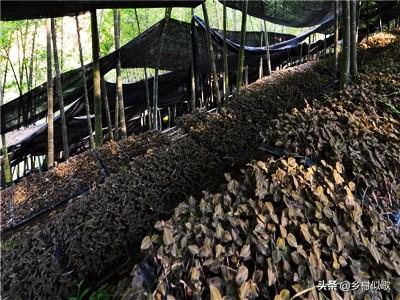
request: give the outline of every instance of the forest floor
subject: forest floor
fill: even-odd
[[[159,266],[150,279],[136,276],[132,288],[122,283],[117,290],[128,298],[142,295],[152,287],[156,294],[170,294],[177,298],[202,291],[205,299],[210,292],[217,296],[233,293],[251,296],[255,292],[269,297],[287,289],[292,293],[309,286],[308,282],[327,274],[343,279],[351,276],[349,260],[367,260],[370,274],[393,280],[398,260],[399,238],[394,226],[399,194],[399,136],[399,41],[387,38],[373,38],[364,51],[360,50],[360,77],[352,86],[340,93],[333,90],[330,62],[313,62],[274,73],[271,77],[262,79],[246,88],[241,96],[231,102],[226,116],[201,113],[183,118],[180,125],[186,136],[172,142],[153,135],[135,138],[123,145],[108,144],[99,155],[111,171],[103,183],[94,182],[89,194],[78,199],[62,210],[52,213],[44,223],[25,229],[8,240],[2,259],[2,291],[13,299],[36,297],[58,299],[76,293],[76,283],[83,279],[90,283],[97,282],[133,256],[137,262],[144,254],[151,258],[135,267],[133,274],[141,273],[150,264]],[[74,174],[79,174],[80,162],[77,158],[72,172],[59,179],[60,187],[68,186],[62,191],[54,183],[51,197],[45,197],[47,183],[37,194],[42,198],[54,198],[77,187]],[[343,235],[342,227],[363,231],[360,257],[354,257],[342,243],[350,237]],[[268,230],[260,231],[264,244],[250,237],[250,230],[256,230],[258,216]],[[97,178],[103,171],[96,158],[90,157],[94,167],[88,178]],[[326,231],[321,237],[321,243],[330,242],[316,250],[320,230]],[[229,264],[228,273],[219,261],[222,256]],[[257,257],[263,257],[268,264],[257,267]],[[354,197],[343,201],[343,192],[348,190]],[[313,269],[304,269],[304,259],[312,262]],[[298,270],[289,270],[287,265],[297,264]],[[345,269],[344,273],[336,272],[339,263]],[[384,274],[371,270],[378,265]],[[315,251],[314,255],[303,253],[311,248]],[[223,220],[220,214],[236,218]],[[356,237],[351,249],[360,242]],[[218,277],[212,285],[208,279]],[[180,289],[180,278],[186,287]],[[372,252],[364,251],[368,244]],[[376,224],[377,217],[383,225]],[[269,266],[276,263],[276,270]],[[318,229],[320,223],[327,226]]]

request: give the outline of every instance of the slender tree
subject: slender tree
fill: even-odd
[[[350,47],[351,41],[350,34],[351,36],[350,26],[350,0],[345,0],[342,2],[343,6],[343,27],[342,25],[343,32],[343,46],[341,66],[341,86],[342,88],[348,85],[350,81]]]
[[[267,75],[271,75],[272,71],[271,62],[270,51],[269,36],[266,25],[266,21],[265,20],[263,21],[264,27],[265,38],[266,50],[267,68]]]
[[[237,94],[239,94],[240,93],[243,82],[244,60],[244,52],[245,42],[246,32],[247,16],[248,0],[243,1],[242,21],[241,30],[241,34],[240,47],[238,60],[237,75],[237,84],[236,82],[237,88]]]
[[[114,140],[111,117],[109,106],[108,98],[107,93],[106,83],[105,82],[104,77],[101,77],[101,90],[103,102],[107,120],[107,124],[109,137],[110,140]]]
[[[120,50],[120,12],[118,9],[114,9],[113,14],[114,12],[114,30],[115,50],[117,51],[116,62],[116,81],[117,97],[116,101],[118,101],[119,113],[119,123],[121,131],[121,136],[122,140],[126,140],[127,136],[127,132],[125,116],[125,112],[123,94],[122,80],[121,71],[121,58],[119,48]]]
[[[12,177],[9,159],[7,146],[6,142],[6,138],[5,134],[1,134],[2,152],[3,159],[2,160],[3,164],[2,169],[4,173],[4,175],[5,185],[8,186],[12,181]],[[5,84],[7,76],[8,68],[8,61],[4,62],[6,63],[4,74],[4,78],[3,82],[0,87],[1,88],[0,95],[0,106],[3,105],[3,101]]]
[[[29,72],[27,75],[27,83],[28,91],[32,89],[33,87],[33,74],[34,68],[35,52],[36,40],[37,30],[38,24],[36,20],[34,23],[34,29],[32,43],[31,54],[30,59]]]
[[[144,70],[145,88],[146,102],[147,106],[148,116],[147,120],[149,129],[152,128],[152,116],[151,111],[150,94],[148,81],[147,66],[147,61],[145,56],[144,61]],[[134,10],[136,22],[137,23],[138,33],[141,34],[141,30],[138,16],[136,8]]]
[[[102,128],[102,114],[101,91],[100,73],[99,52],[100,47],[99,44],[99,37],[96,10],[91,10],[91,20],[92,42],[92,49],[93,71],[93,89],[94,101],[95,123],[95,140],[96,146],[102,145],[103,141]]]
[[[335,73],[336,75],[338,71],[339,53],[339,0],[335,0],[335,27],[334,40],[335,38],[334,47],[335,66]]]
[[[357,23],[358,16],[357,11],[357,0],[350,0],[350,5],[351,33],[351,64],[350,68],[351,76],[353,77],[357,76],[358,71],[357,62],[357,30],[358,32]]]
[[[157,130],[160,128],[161,124],[159,124],[158,115],[158,75],[160,63],[161,55],[163,47],[166,31],[171,14],[172,8],[166,8],[165,11],[165,15],[164,22],[161,34],[157,57],[155,72],[155,74],[153,78],[153,121],[154,129]]]
[[[47,115],[48,129],[48,147],[47,160],[47,164],[48,170],[54,166],[54,122],[53,117],[54,119],[53,106],[53,87],[52,64],[52,57],[51,34],[51,20],[47,18],[46,23],[47,50],[47,87],[48,109]]]
[[[51,17],[51,30],[52,42],[54,57],[54,61],[56,76],[56,86],[59,105],[60,110],[61,124],[63,151],[64,160],[67,160],[69,157],[69,151],[68,136],[64,104],[63,93],[61,79],[61,73],[59,59],[58,54],[57,41],[57,37],[55,19]]]
[[[212,80],[212,84],[214,92],[216,98],[217,110],[218,112],[222,112],[221,100],[219,90],[218,76],[217,73],[212,41],[208,15],[206,5],[205,3],[202,3],[202,8],[205,22],[206,26],[207,41],[209,53],[210,60],[211,62]]]
[[[223,37],[224,35],[223,44],[223,52],[224,72],[224,104],[226,107],[229,97],[229,78],[228,61],[227,40],[227,12],[226,1],[224,1],[223,6]]]
[[[87,123],[89,135],[90,148],[94,148],[95,146],[93,132],[93,130],[91,122],[90,109],[88,93],[87,84],[86,72],[84,63],[82,46],[81,41],[80,33],[79,18],[78,16],[75,16],[76,27],[77,33],[77,39],[78,43],[79,55],[82,72],[82,81],[84,93],[84,97],[86,112]]]

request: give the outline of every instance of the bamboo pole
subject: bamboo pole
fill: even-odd
[[[114,30],[115,50],[117,54],[116,59],[116,81],[117,97],[116,101],[118,101],[119,115],[119,124],[121,132],[121,139],[126,141],[127,137],[127,130],[126,125],[125,112],[123,92],[122,82],[121,67],[121,58],[119,48],[120,50],[120,12],[118,9],[114,9],[113,13],[114,15]]]
[[[167,27],[171,14],[172,8],[166,8],[165,11],[165,17],[162,31],[160,39],[160,43],[158,51],[156,67],[155,70],[155,74],[153,78],[153,114],[154,128],[155,130],[159,130],[161,123],[159,123],[158,116],[158,76],[161,56],[161,52],[162,52],[165,35]]]
[[[148,114],[147,123],[148,129],[152,128],[152,116],[151,112],[150,95],[148,80],[147,67],[147,61],[145,56],[144,61],[144,71],[145,87],[145,91],[147,108]],[[138,33],[141,34],[140,23],[139,25],[139,20],[136,8],[134,10],[136,22],[137,23]]]
[[[61,129],[63,149],[63,159],[66,160],[69,158],[69,149],[68,136],[66,120],[64,103],[62,86],[60,64],[58,55],[57,38],[55,18],[51,18],[52,46],[53,46],[54,62],[56,77],[56,86],[59,105],[61,121]]]
[[[248,0],[245,0],[243,4],[244,5],[244,9],[242,12],[241,36],[240,45],[239,55],[238,59],[237,76],[237,80],[236,84],[237,88],[237,95],[241,94],[240,93],[243,82],[242,81],[243,76],[244,58],[244,52],[245,42],[246,32],[247,14],[248,4]]]
[[[350,72],[352,77],[356,77],[358,73],[357,60],[357,0],[350,0],[350,16],[351,22],[350,26],[351,38],[351,44],[350,42],[351,48],[351,59]]]
[[[79,54],[80,61],[82,72],[82,81],[84,93],[84,99],[86,111],[87,124],[88,128],[89,136],[90,147],[93,148],[95,147],[93,132],[90,115],[90,108],[88,94],[87,83],[86,74],[83,56],[83,52],[81,42],[80,31],[79,20],[78,16],[75,16],[77,35]]]
[[[339,53],[339,0],[335,0],[335,25],[334,40],[335,40],[334,44],[334,48],[335,66],[335,73],[336,75],[338,71]]]
[[[101,92],[104,105],[105,113],[106,113],[107,123],[109,138],[110,140],[114,140],[112,124],[110,111],[108,98],[107,93],[106,83],[105,82],[104,77],[101,77]]]
[[[207,42],[208,44],[209,55],[211,63],[211,70],[213,79],[211,83],[213,88],[216,99],[217,108],[217,112],[221,113],[222,111],[221,99],[220,97],[219,88],[218,77],[216,67],[215,59],[212,40],[211,36],[211,32],[210,28],[208,15],[206,5],[207,4],[203,3],[202,6],[206,27]]]
[[[99,37],[97,19],[96,10],[91,10],[91,19],[92,41],[92,49],[93,71],[93,91],[94,101],[95,123],[95,140],[96,146],[103,145],[102,122],[102,116],[101,93],[100,73],[99,52]]]
[[[350,55],[351,57],[350,49],[351,39],[350,34],[351,36],[350,25],[350,0],[344,0],[343,2],[343,48],[341,68],[341,77],[340,84],[342,89],[349,84],[350,80]]]
[[[50,19],[46,19],[46,27],[47,49],[47,90],[48,108],[47,112],[48,132],[48,138],[47,145],[48,143],[47,162],[47,168],[49,169],[54,166],[54,123],[53,100],[54,102],[53,95],[53,88],[52,65],[52,57],[51,34],[51,23]]]
[[[266,49],[267,68],[267,75],[271,75],[272,71],[271,65],[270,48],[269,41],[269,37],[266,25],[266,21],[265,20],[263,21],[265,37]]]
[[[5,185],[8,186],[12,181],[12,177],[8,152],[6,141],[6,137],[5,134],[1,134],[2,149],[3,161],[2,159],[3,164],[2,169],[4,173],[4,175]],[[6,59],[6,64],[4,74],[4,78],[2,84],[0,84],[1,91],[0,92],[0,106],[3,105],[4,90],[7,78],[8,66],[8,62]]]
[[[224,36],[223,45],[223,50],[224,70],[224,105],[226,106],[229,99],[229,70],[228,61],[227,40],[227,33],[226,35],[227,27],[227,16],[226,7],[226,3],[224,0],[223,9],[223,32]]]

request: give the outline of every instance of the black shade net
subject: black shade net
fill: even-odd
[[[307,1],[293,1],[271,0],[264,0],[262,1],[248,1],[248,5],[247,14],[276,24],[293,27],[309,27],[319,25],[334,15],[334,1],[330,0],[323,0],[319,1],[315,0]],[[222,3],[225,2],[228,7],[238,10],[244,11],[244,1],[230,1],[218,0]]]
[[[168,22],[159,68],[170,72],[159,77],[159,95],[158,106],[162,108],[178,104],[186,105],[190,98],[191,78],[190,73],[191,63],[193,54],[198,83],[203,82],[205,98],[211,94],[210,85],[207,86],[207,78],[210,72],[210,61],[207,47],[204,22],[196,16],[191,23],[182,22],[172,19]],[[85,106],[83,104],[82,69],[77,69],[62,73],[62,84],[65,105],[72,105],[66,110],[69,141],[72,154],[81,146],[88,135]],[[33,124],[47,115],[47,85],[44,83],[16,99],[1,106],[1,132],[3,133]],[[269,33],[272,66],[274,67],[285,62],[291,57],[307,53],[310,47],[310,53],[314,53],[333,43],[333,36],[329,37],[326,41],[320,40],[310,45],[303,42],[312,34],[328,29],[333,24],[333,17],[325,19],[317,26],[295,37],[285,34]],[[156,68],[157,57],[161,32],[165,21],[162,20],[120,49],[122,68]],[[123,85],[123,90],[126,119],[129,132],[134,132],[134,120],[147,108],[145,79],[138,82]],[[34,133],[17,144],[8,147],[12,164],[17,164],[29,155],[44,155],[47,151],[47,125],[45,124]],[[262,32],[248,32],[245,50],[245,63],[248,67],[250,82],[258,77],[260,58],[266,55],[266,46],[260,46],[265,40]],[[230,82],[235,82],[240,32],[227,32],[229,75]],[[218,73],[223,71],[222,55],[223,51],[223,34],[217,30],[211,31]],[[116,51],[100,59],[100,63],[102,76],[115,67]],[[115,83],[106,83],[108,97],[112,120],[114,125],[115,95]],[[55,151],[62,151],[60,117],[55,119]],[[90,105],[93,111],[92,78],[92,65],[88,64],[85,68],[89,93]],[[148,78],[150,105],[152,102],[153,79]],[[103,126],[107,126],[106,119],[103,107]],[[60,108],[55,97],[55,112]]]

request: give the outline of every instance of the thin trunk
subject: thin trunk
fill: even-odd
[[[126,125],[125,114],[123,94],[122,80],[121,71],[121,59],[119,50],[120,48],[120,12],[118,9],[114,9],[114,28],[115,50],[117,51],[116,64],[116,80],[117,96],[117,100],[119,104],[119,121],[122,141],[127,139],[127,130]]]
[[[357,76],[358,71],[357,62],[357,15],[358,17],[357,10],[357,0],[350,0],[350,8],[351,30],[351,64],[350,69],[351,75],[353,78]]]
[[[3,165],[2,167],[4,174],[5,185],[7,186],[12,182],[12,178],[10,164],[8,155],[8,151],[6,142],[6,138],[5,134],[1,134],[2,152],[3,160],[2,158]],[[3,105],[3,101],[5,82],[7,77],[8,67],[8,61],[6,61],[6,65],[4,73],[4,80],[2,84],[0,84],[1,89],[0,94],[0,106]]]
[[[60,35],[61,48],[60,49],[60,70],[63,70],[64,64],[64,58],[63,56],[64,52],[64,33],[63,26],[64,26],[63,22],[63,18],[61,18]]]
[[[37,23],[35,22],[32,44],[30,62],[29,71],[27,84],[28,86],[28,91],[30,91],[32,89],[33,85],[33,71],[34,67],[35,51],[36,40],[37,30]]]
[[[47,165],[48,170],[54,166],[54,122],[53,117],[54,119],[53,106],[53,87],[52,64],[52,57],[51,34],[51,22],[49,18],[46,21],[47,45],[47,87],[48,109],[47,117],[48,125],[48,142]]]
[[[339,53],[339,0],[335,0],[335,27],[334,40],[335,38],[334,47],[335,66],[335,73],[336,75],[338,71]]]
[[[5,50],[7,59],[9,63],[15,80],[19,93],[20,96],[23,95],[22,87],[16,72],[10,57],[10,50],[9,48],[7,49],[3,49]],[[11,38],[13,37],[10,37],[10,39],[9,43],[11,44]]]
[[[193,40],[193,36],[194,32],[193,32],[191,32],[192,49],[191,58],[191,96],[190,111],[193,113],[196,107],[196,88],[195,69],[195,55],[194,51],[195,51]],[[192,21],[193,21],[194,15],[194,10],[192,7],[191,13],[192,17]],[[193,25],[192,27],[191,25],[191,30],[193,31],[194,29]]]
[[[95,123],[95,140],[96,146],[103,145],[102,122],[102,115],[101,92],[100,72],[99,53],[99,37],[97,19],[96,10],[91,10],[91,19],[92,41],[92,49],[93,71],[93,91],[94,101]]]
[[[105,82],[104,77],[101,77],[101,87],[102,97],[104,104],[105,111],[107,120],[108,131],[109,137],[110,140],[114,140],[113,133],[112,123],[111,118],[107,93],[106,83]]]
[[[226,34],[227,28],[227,16],[226,7],[226,3],[224,0],[223,7],[223,33],[224,37],[223,44],[223,51],[224,71],[224,105],[226,106],[229,99],[229,78],[228,61],[227,40],[227,32]]]
[[[259,78],[260,80],[263,76],[263,58],[261,55],[260,59],[259,68]],[[263,43],[264,37],[263,39],[264,33],[262,29],[261,29],[260,42],[260,47],[263,47]],[[263,20],[259,20],[261,21],[261,28],[262,28],[262,26]]]
[[[266,50],[267,68],[267,75],[271,75],[272,71],[271,64],[270,52],[269,37],[266,25],[266,21],[263,21],[264,27],[265,36]]]
[[[204,2],[202,5],[203,13],[205,21],[206,26],[207,40],[208,45],[209,55],[211,61],[211,65],[212,75],[213,79],[211,83],[213,87],[216,100],[217,108],[217,112],[222,112],[221,100],[219,90],[218,76],[217,73],[212,41],[210,28],[208,15],[206,5]]]
[[[245,44],[246,30],[247,16],[248,0],[245,0],[243,4],[244,8],[242,12],[241,36],[240,45],[239,55],[238,59],[237,76],[237,84],[236,82],[237,90],[237,95],[241,94],[240,93],[243,82],[243,76],[244,56],[244,50]]]
[[[82,72],[82,79],[84,94],[84,98],[86,111],[87,123],[89,135],[90,148],[94,148],[95,146],[93,132],[92,123],[91,125],[90,109],[88,93],[87,84],[86,74],[83,56],[83,52],[82,47],[80,33],[79,20],[78,16],[75,16],[77,35],[79,54],[80,61]]]
[[[148,81],[147,66],[147,62],[145,57],[144,62],[144,69],[145,85],[146,101],[148,114],[147,123],[148,129],[152,128],[152,119],[150,99],[150,94]],[[135,15],[138,31],[138,33],[141,34],[140,23],[139,25],[139,20],[136,8],[134,9]]]
[[[158,115],[158,75],[161,56],[161,54],[165,37],[166,31],[171,14],[172,8],[166,8],[165,11],[165,15],[163,27],[160,39],[160,43],[157,56],[156,68],[155,69],[155,74],[153,78],[153,115],[154,129],[157,130],[159,129],[161,124],[159,124]]]
[[[343,27],[342,25],[343,31],[343,47],[341,67],[341,88],[343,88],[349,84],[350,80],[350,55],[351,57],[350,48],[351,39],[350,37],[351,33],[350,28],[350,0],[346,0],[342,2],[343,4]]]
[[[60,110],[61,124],[63,151],[64,160],[67,160],[69,157],[69,150],[68,137],[66,120],[65,116],[65,112],[63,94],[61,79],[61,74],[58,54],[57,41],[56,26],[54,17],[51,20],[51,32],[52,38],[53,44],[52,42],[54,57],[54,62],[56,74],[56,86],[59,105]]]

